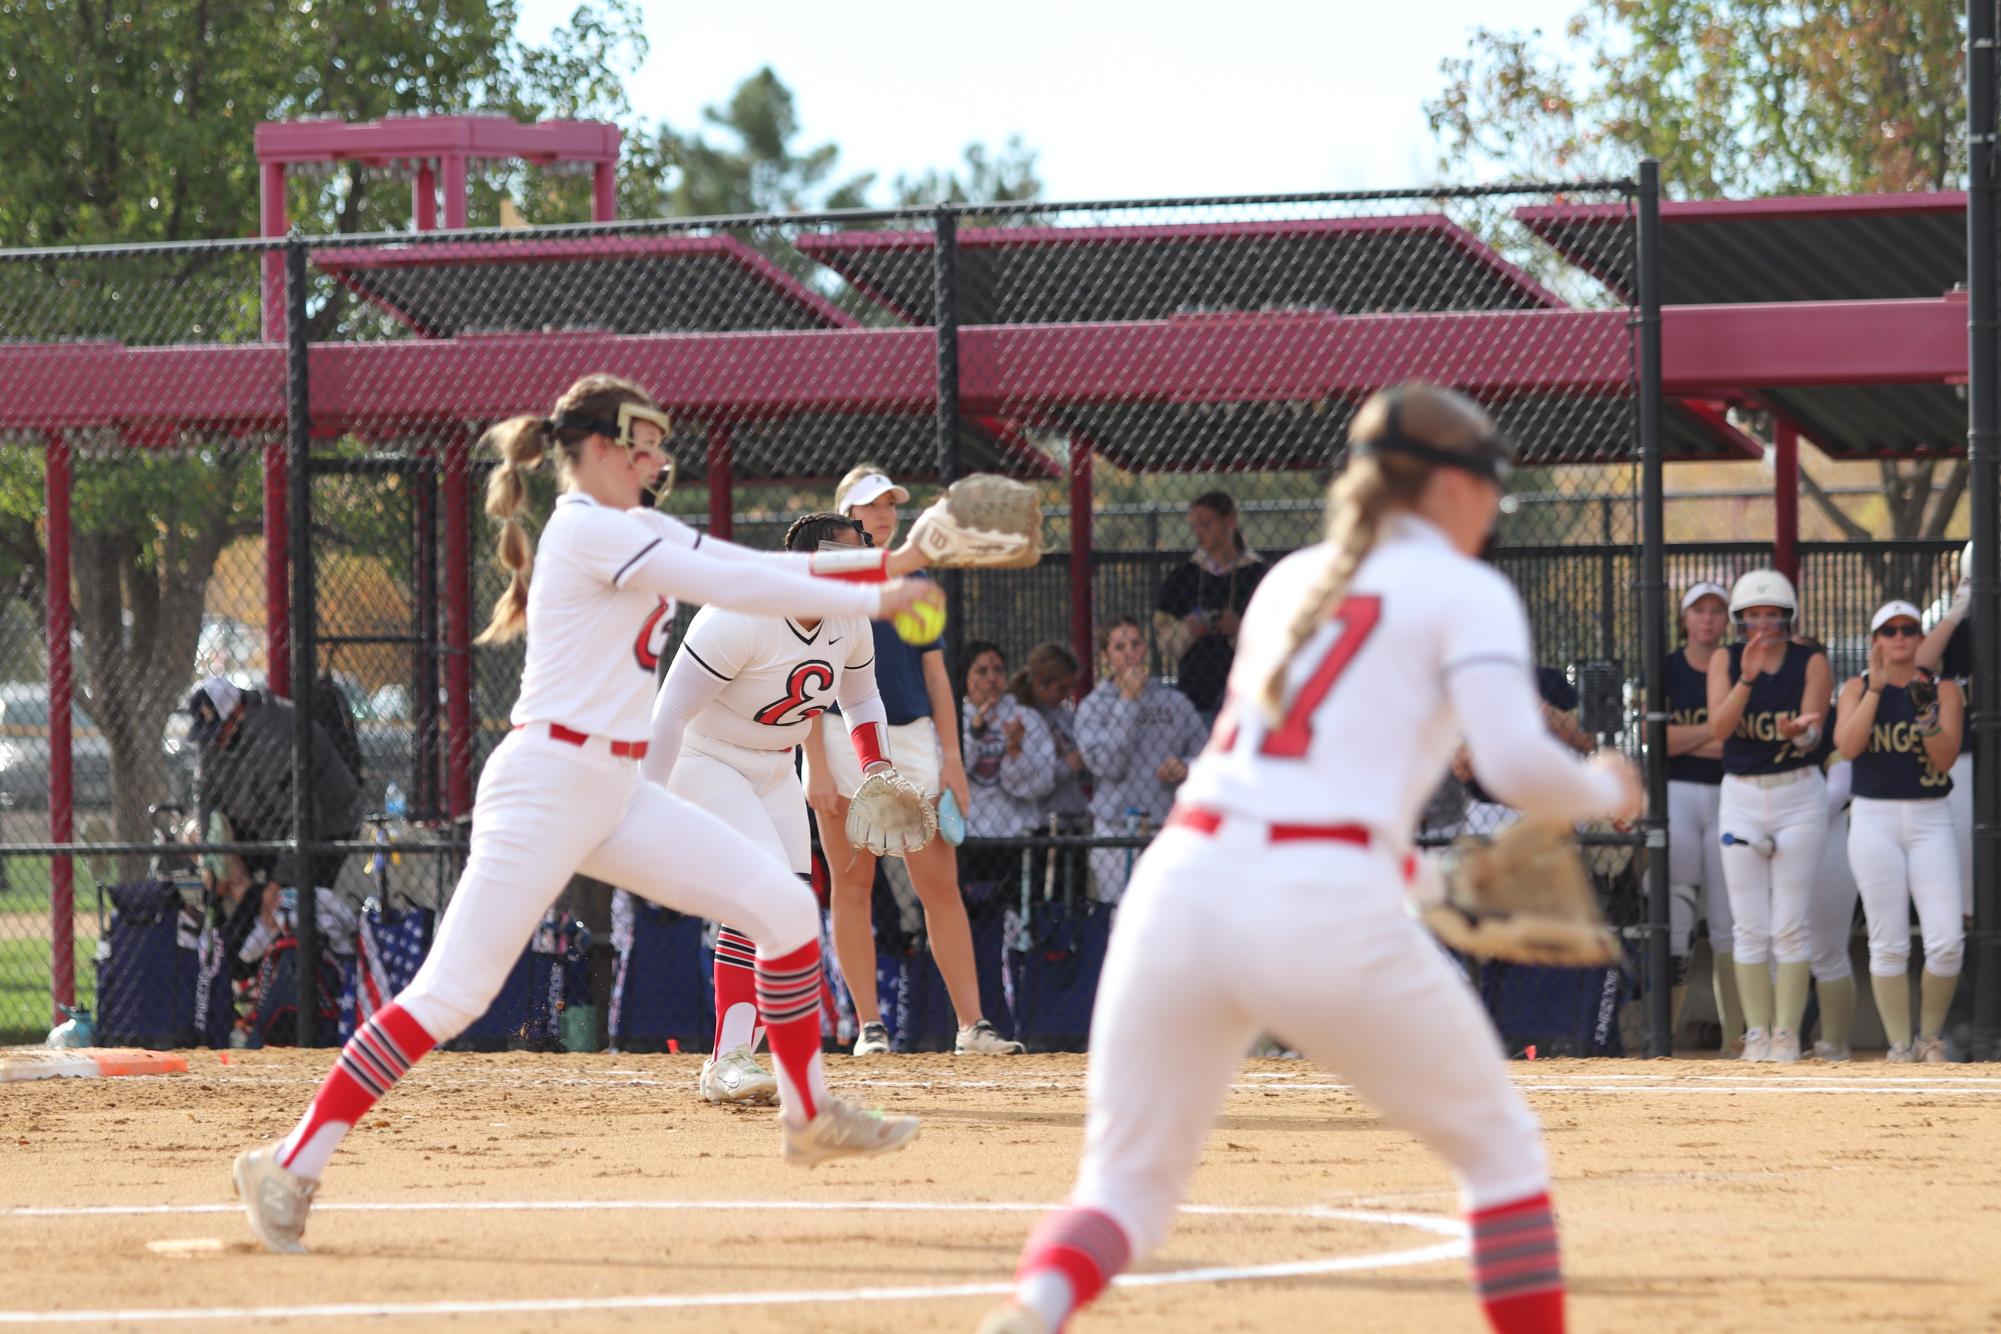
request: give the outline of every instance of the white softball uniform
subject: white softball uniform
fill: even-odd
[[[570,492],[561,499],[543,530],[528,596],[526,662],[512,733],[488,759],[477,789],[468,862],[445,912],[434,947],[399,1002],[438,1041],[448,1040],[486,1011],[547,907],[579,871],[682,911],[732,921],[770,954],[789,952],[818,937],[818,914],[812,895],[783,865],[723,821],[642,780],[639,770],[658,656],[674,597],[689,597],[774,615],[867,616],[880,609],[879,588],[812,577],[812,570],[855,572],[855,563],[756,553],[697,535],[680,522],[650,511],[617,511]]]
[[[1810,975],[1818,981],[1836,981],[1853,976],[1853,966],[1849,948],[1859,890],[1850,866],[1847,843],[1850,828],[1848,811],[1852,778],[1852,765],[1840,761],[1826,770],[1824,785],[1827,807],[1827,828],[1820,867],[1811,892],[1808,917]]]
[[[1668,784],[1669,831],[1668,856],[1670,889],[1670,953],[1677,957],[1689,955],[1696,918],[1706,917],[1712,949],[1727,953],[1732,947],[1732,922],[1727,884],[1724,872],[1719,818],[1721,789],[1718,784],[1671,780]]]
[[[867,620],[852,617],[820,621],[809,629],[793,618],[759,617],[708,606],[695,615],[654,705],[651,745],[641,772],[670,792],[724,819],[799,874],[810,872],[810,846],[805,799],[793,764],[796,747],[829,704],[839,700],[850,728],[882,723],[884,712],[875,684],[873,638]]]
[[[1132,1240],[1135,1258],[1160,1240],[1232,1075],[1254,1033],[1268,1030],[1339,1073],[1395,1123],[1415,1133],[1449,1162],[1472,1209],[1515,1201],[1546,1187],[1547,1168],[1535,1121],[1508,1079],[1499,1040],[1468,985],[1403,906],[1412,830],[1463,732],[1480,779],[1509,804],[1564,820],[1607,814],[1621,798],[1614,776],[1583,767],[1546,733],[1534,690],[1527,623],[1515,590],[1495,570],[1460,555],[1434,526],[1399,515],[1357,572],[1349,598],[1288,663],[1288,627],[1331,557],[1323,544],[1286,558],[1263,579],[1244,618],[1226,706],[1210,749],[1195,762],[1169,826],[1139,859],[1117,920],[1092,1025],[1086,1148],[1072,1203],[1109,1213]],[[1255,704],[1267,672],[1284,665],[1289,683],[1283,721],[1268,726]]]
[[[924,716],[906,724],[887,727],[884,751],[900,775],[929,797],[936,798],[942,790],[942,751],[933,719]],[[822,730],[822,748],[836,791],[843,797],[851,797],[862,781],[861,766],[852,748],[843,738],[842,718],[830,713],[822,716],[817,724]],[[808,757],[805,772],[810,782],[813,762]]]
[[[1896,976],[1907,972],[1911,950],[1910,914],[1915,903],[1924,945],[1924,968],[1938,977],[1958,976],[1963,964],[1964,941],[1954,824],[1945,798],[1901,800],[1856,797],[1851,805],[1848,850],[1868,924],[1870,971],[1877,976]]]
[[[1822,863],[1827,825],[1825,781],[1817,766],[1772,773],[1724,775],[1718,814],[1723,831],[1738,841],[1722,849],[1733,922],[1734,959],[1739,963],[1752,964],[1774,959],[1781,963],[1808,962],[1811,954],[1808,921],[1813,882]],[[1769,836],[1775,846],[1772,856],[1762,855],[1753,844]]]

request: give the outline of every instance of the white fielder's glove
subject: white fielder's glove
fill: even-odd
[[[885,768],[868,776],[853,795],[844,828],[849,842],[878,856],[902,856],[923,849],[937,832],[936,812],[926,796],[893,768]]]

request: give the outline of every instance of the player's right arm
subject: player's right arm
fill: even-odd
[[[1570,821],[1598,817],[1626,817],[1637,813],[1642,801],[1638,781],[1629,763],[1614,753],[1584,761],[1548,734],[1535,688],[1528,623],[1516,592],[1499,574],[1482,570],[1485,577],[1470,584],[1465,597],[1453,598],[1444,632],[1444,684],[1480,783],[1503,803],[1529,814]]]

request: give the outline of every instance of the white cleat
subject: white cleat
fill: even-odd
[[[699,1080],[699,1089],[704,1101],[719,1104],[775,1105],[779,1097],[776,1078],[759,1064],[748,1047],[737,1047],[704,1061]]]
[[[1776,1063],[1797,1063],[1801,1058],[1802,1052],[1798,1032],[1788,1029],[1775,1029],[1771,1031],[1767,1060]]]
[[[1887,1063],[1912,1063],[1919,1060],[1913,1043],[1907,1042],[1891,1045],[1884,1056]]]
[[[878,1156],[899,1150],[915,1138],[920,1124],[915,1117],[886,1115],[879,1110],[859,1107],[830,1095],[823,1099],[818,1114],[800,1131],[781,1124],[783,1157],[788,1164],[810,1168],[837,1158]]]
[[[1922,1063],[1949,1063],[1951,1059],[1941,1036],[1919,1037],[1913,1045],[1913,1060]]]
[[[1750,1028],[1745,1031],[1742,1040],[1742,1051],[1738,1059],[1747,1062],[1766,1062],[1771,1060],[1771,1037],[1764,1028]]]
[[[889,1035],[885,1025],[878,1021],[862,1023],[853,1051],[854,1056],[863,1056],[889,1054],[891,1050]]]
[[[318,1182],[290,1172],[278,1164],[276,1144],[243,1152],[234,1161],[232,1177],[254,1234],[272,1253],[303,1254],[308,1251],[301,1238]]]
[[[987,1020],[981,1019],[971,1025],[957,1030],[955,1045],[955,1055],[1020,1055],[1025,1053],[1025,1044],[1001,1037]]]
[[[1815,1042],[1813,1052],[1816,1060],[1833,1063],[1847,1062],[1852,1059],[1852,1051],[1850,1047],[1837,1045],[1825,1040]]]
[[[989,1312],[978,1327],[976,1334],[1052,1334],[1048,1326],[1036,1312],[1025,1307],[1010,1302]]]

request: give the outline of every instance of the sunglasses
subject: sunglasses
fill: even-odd
[[[1922,636],[1923,632],[1920,626],[1904,623],[1886,624],[1875,633],[1880,637],[1900,637],[1917,638]]]

